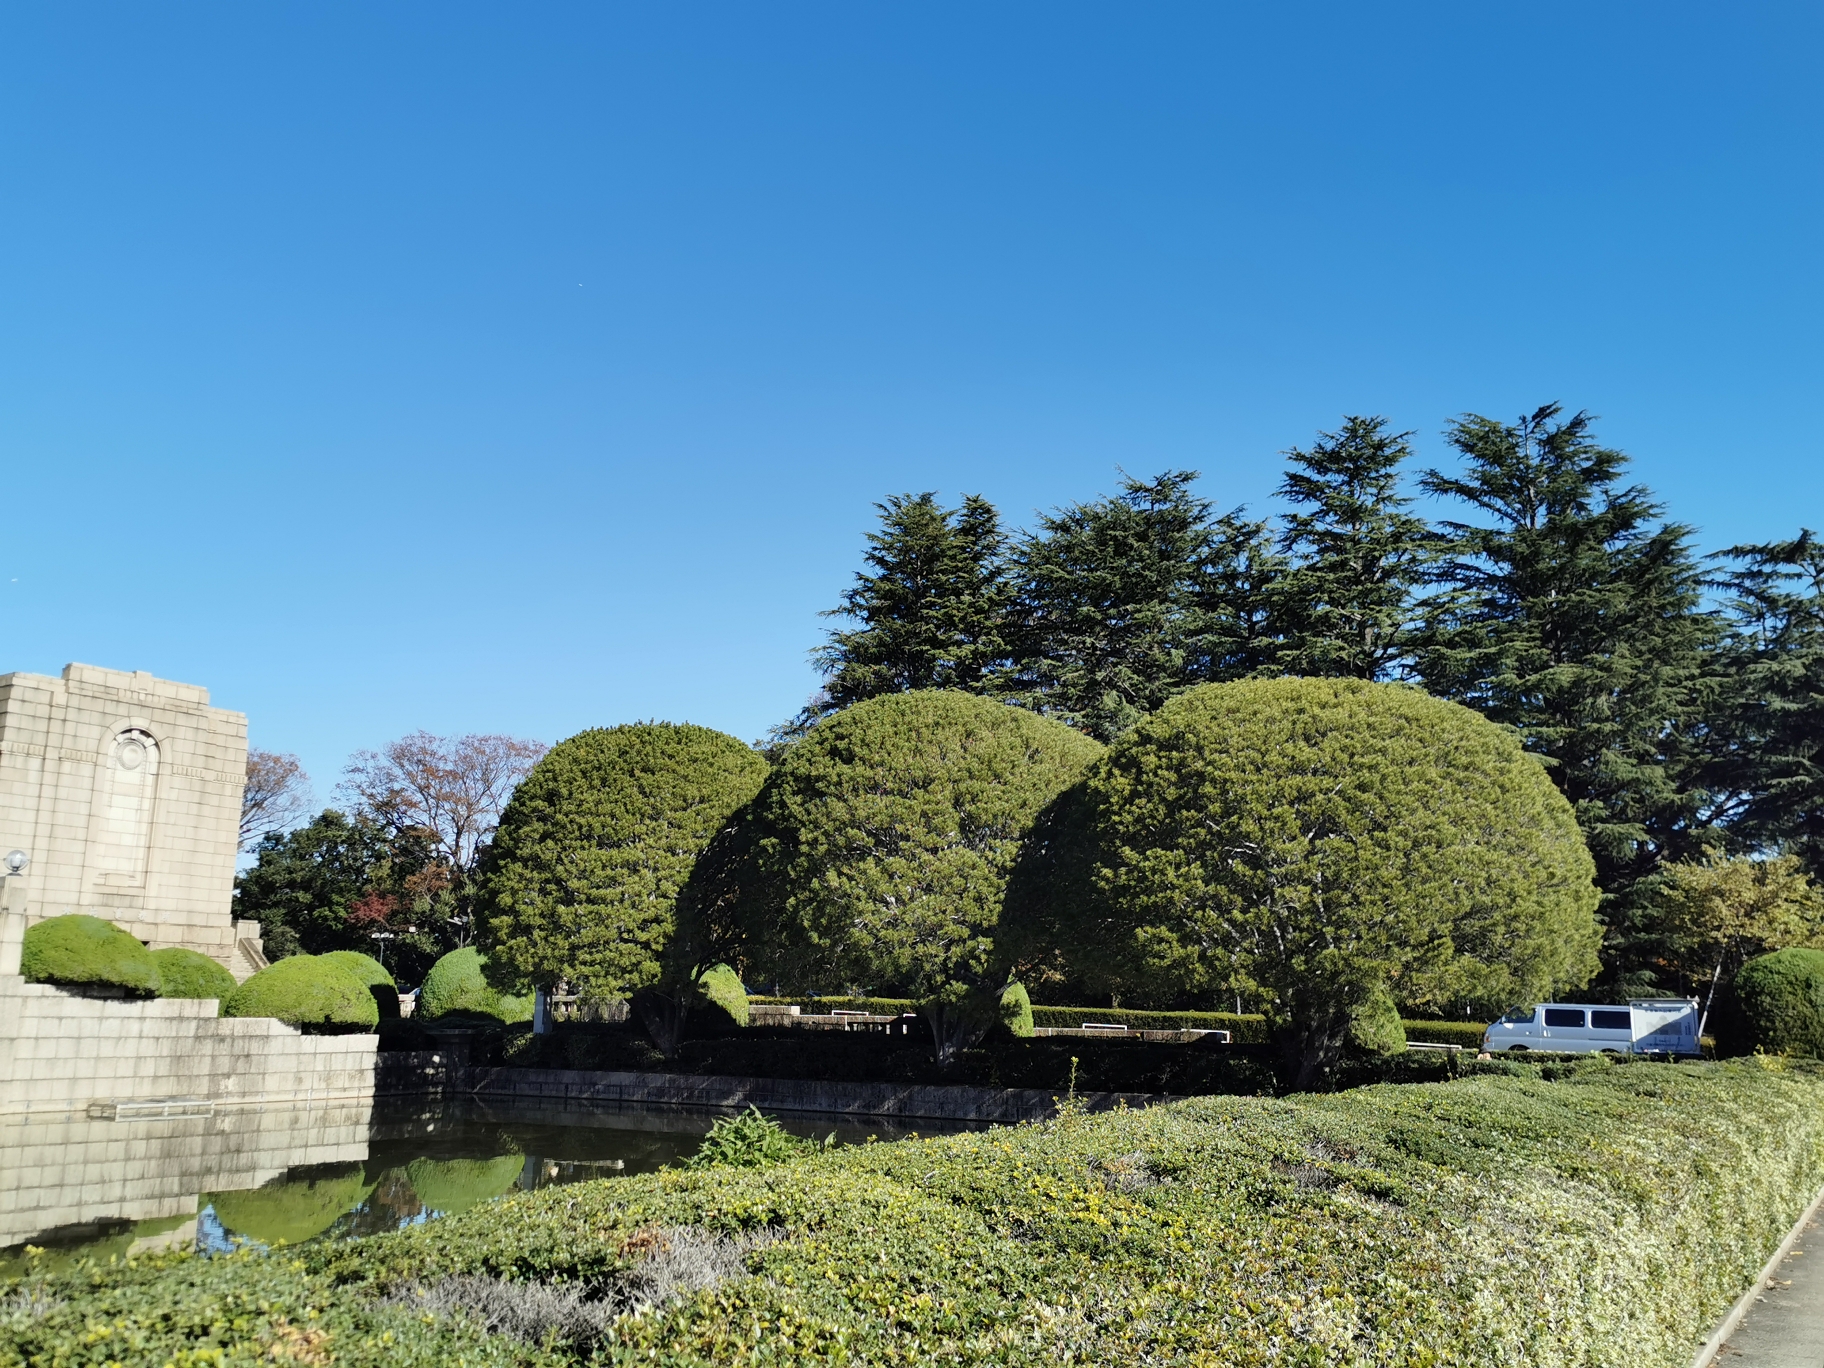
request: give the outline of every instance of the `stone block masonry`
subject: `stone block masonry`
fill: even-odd
[[[133,673],[71,663],[59,679],[19,672],[0,676],[0,857],[17,848],[31,858],[23,877],[8,878],[2,903],[29,922],[75,911],[114,921],[155,949],[178,945],[211,955],[242,977],[252,970],[239,951],[232,913],[232,891],[247,752],[245,715],[210,706],[207,689]]]

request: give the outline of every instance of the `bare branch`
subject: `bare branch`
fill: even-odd
[[[250,748],[247,757],[246,777],[239,828],[239,842],[242,849],[252,848],[269,832],[281,832],[306,819],[313,805],[310,781],[297,756]]]

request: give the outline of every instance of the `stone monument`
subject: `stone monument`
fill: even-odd
[[[56,678],[19,672],[0,676],[0,860],[15,850],[30,858],[22,873],[5,879],[0,905],[0,973],[17,972],[17,941],[26,926],[42,918],[79,911],[111,920],[156,949],[175,945],[207,953],[243,979],[263,965],[256,925],[233,920],[232,895],[247,751],[245,714],[210,706],[207,688],[72,663]]]

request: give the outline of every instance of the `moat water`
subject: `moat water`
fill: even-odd
[[[512,1192],[652,1172],[694,1154],[718,1114],[667,1109],[453,1099],[382,1098],[374,1105],[102,1121],[62,1118],[0,1127],[0,1278],[17,1271],[32,1257],[57,1261],[191,1247],[205,1253],[369,1235],[460,1212]],[[782,1116],[790,1132],[845,1144],[967,1129],[962,1123],[900,1124]]]

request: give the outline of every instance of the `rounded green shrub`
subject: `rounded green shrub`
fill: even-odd
[[[1407,1048],[1408,1038],[1395,1001],[1385,987],[1379,987],[1355,1010],[1350,1019],[1348,1034],[1349,1045],[1366,1054],[1384,1056],[1402,1054]]]
[[[1022,984],[1016,982],[1007,986],[1001,997],[1001,1021],[1014,1037],[1029,1038],[1034,1035],[1034,1021],[1031,1001],[1028,992]]]
[[[1071,976],[1091,990],[1133,998],[1246,996],[1263,1003],[1293,1086],[1311,1086],[1339,1055],[1357,1010],[1382,985],[1393,985],[1409,1007],[1526,1003],[1587,982],[1598,968],[1595,870],[1570,805],[1512,733],[1462,706],[1401,686],[1346,679],[1280,678],[1201,686],[1179,694],[1121,738],[1047,820],[1010,904],[1011,935],[1032,958],[1058,952]]]
[[[159,990],[159,969],[151,954],[139,940],[107,920],[79,913],[46,918],[28,928],[23,939],[21,970],[27,981],[53,984],[108,986],[124,989],[133,995],[152,996]]]
[[[739,977],[731,967],[725,964],[718,964],[702,973],[697,980],[697,989],[700,996],[706,1003],[726,1014],[736,1026],[745,1027],[750,1023],[748,995]]]
[[[300,1243],[326,1231],[340,1217],[363,1202],[374,1186],[365,1182],[363,1167],[356,1165],[351,1168],[341,1166],[294,1174],[252,1190],[207,1194],[205,1198],[221,1224],[229,1233],[265,1244]]]
[[[479,916],[492,977],[501,987],[553,986],[560,981],[597,1000],[624,999],[665,976],[664,954],[673,938],[679,896],[707,844],[759,790],[769,768],[763,757],[736,738],[701,726],[648,723],[585,731],[552,747],[514,792],[492,841]]]
[[[489,984],[484,974],[486,958],[473,946],[446,953],[433,965],[419,991],[415,1016],[429,1020],[455,1015],[488,1016],[505,1023],[530,1022],[533,1008],[533,996],[508,996]]]
[[[212,957],[182,947],[167,947],[150,953],[159,973],[158,996],[175,999],[211,999],[224,1000],[235,991],[237,984],[232,974]]]
[[[1792,947],[1756,957],[1742,966],[1716,1015],[1715,1030],[1719,1054],[1766,1053],[1824,1058],[1824,951]]]
[[[316,957],[321,961],[342,966],[351,972],[363,983],[368,986],[381,985],[397,988],[394,978],[374,957],[353,950],[338,950],[324,953]]]
[[[416,1159],[407,1166],[407,1176],[416,1195],[425,1207],[443,1214],[456,1214],[513,1189],[524,1168],[524,1156],[506,1155],[487,1159]]]
[[[281,960],[253,975],[222,1002],[223,1017],[271,1017],[301,1028],[327,1033],[371,1031],[378,1025],[379,1010],[367,986],[345,967],[314,956],[300,955]]]

